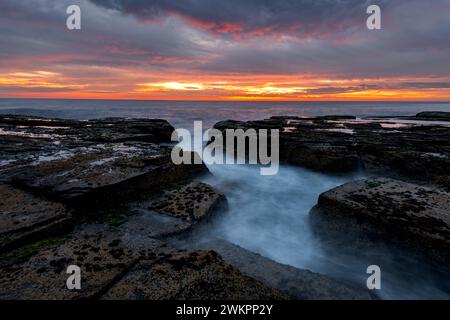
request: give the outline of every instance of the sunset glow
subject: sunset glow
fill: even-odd
[[[37,98],[151,99],[160,100],[265,100],[273,101],[322,100],[450,100],[450,49],[448,39],[450,3],[437,0],[425,6],[419,1],[385,2],[384,29],[373,32],[365,28],[365,12],[363,6],[348,5],[348,11],[325,7],[311,8],[311,16],[283,10],[284,6],[260,8],[267,11],[266,18],[243,19],[249,14],[244,7],[221,3],[223,15],[218,15],[212,8],[193,3],[189,10],[182,6],[163,7],[168,4],[148,4],[144,1],[136,1],[128,8],[128,1],[77,1],[83,12],[83,30],[69,31],[64,26],[66,1],[44,1],[46,5],[35,6],[15,3],[9,0],[1,3],[0,97]],[[414,12],[423,12],[416,24],[410,25],[406,6]],[[155,11],[154,16],[141,13]],[[153,6],[151,10],[141,10],[147,6]],[[202,15],[210,9],[210,16]]]

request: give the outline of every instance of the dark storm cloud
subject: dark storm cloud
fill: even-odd
[[[399,87],[407,88],[424,89],[446,89],[450,88],[450,82],[403,82],[399,84]]]
[[[218,72],[263,73],[273,74],[282,73],[333,73],[345,76],[356,76],[377,75],[381,76],[416,75],[448,75],[450,71],[450,40],[450,0],[395,0],[391,1],[383,0],[372,1],[352,0],[337,1],[333,0],[211,0],[204,1],[192,0],[89,0],[99,6],[113,10],[127,16],[134,16],[143,21],[154,21],[169,16],[180,17],[189,24],[203,30],[212,31],[218,39],[229,41],[233,45],[223,46],[216,44],[216,52],[210,52],[214,58],[194,67],[205,72]],[[378,4],[382,9],[382,30],[373,32],[366,29],[365,22],[367,17],[366,8],[371,4]],[[280,36],[290,37],[288,41]],[[229,37],[236,34],[239,38]]]
[[[256,34],[265,33],[284,33],[315,34],[335,32],[355,24],[356,20],[363,18],[367,7],[373,2],[387,9],[393,1],[381,0],[376,1],[346,0],[339,1],[333,0],[211,0],[204,1],[190,0],[90,0],[95,4],[107,8],[113,9],[128,15],[133,15],[143,20],[150,20],[171,14],[180,16],[201,27],[223,33],[252,33]]]
[[[123,18],[120,14],[114,14],[95,6],[84,0],[79,1],[67,0],[58,1],[42,0],[19,1],[11,0],[1,0],[0,5],[0,57],[4,59],[0,64],[9,64],[6,59],[17,59],[24,58],[19,62],[24,62],[32,57],[35,61],[52,61],[56,63],[89,64],[111,66],[123,66],[132,65],[141,66],[150,65],[154,67],[167,61],[176,63],[186,61],[190,61],[202,53],[202,48],[198,47],[189,38],[189,31],[177,20],[166,21],[149,27],[135,23],[132,19]],[[72,4],[80,5],[82,13],[82,29],[79,33],[66,30],[66,7]]]
[[[202,0],[102,0],[30,0],[26,1],[0,0],[0,69],[54,69],[69,76],[92,79],[101,73],[97,70],[91,71],[84,66],[117,67],[129,67],[147,72],[150,79],[153,72],[177,74],[171,70],[201,75],[248,74],[316,75],[332,78],[419,77],[450,76],[450,0],[370,0]],[[82,12],[82,31],[70,32],[65,27],[66,7],[72,4],[80,5]],[[382,31],[369,31],[366,27],[366,9],[369,4],[379,4],[382,9]],[[418,89],[426,89],[429,83],[404,83]],[[446,88],[442,82],[440,88]]]

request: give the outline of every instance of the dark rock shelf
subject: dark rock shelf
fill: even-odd
[[[113,118],[83,121],[7,115],[0,117],[0,285],[0,299],[334,299],[369,299],[373,296],[364,288],[355,288],[324,275],[283,265],[222,240],[215,239],[203,244],[177,245],[175,239],[188,239],[215,217],[228,209],[225,194],[195,179],[210,173],[205,165],[174,165],[171,160],[170,138],[174,128],[165,120]],[[450,117],[448,113],[428,112],[412,117],[358,119],[352,116],[329,116],[304,118],[289,116],[257,121],[221,121],[214,126],[218,129],[281,129],[280,156],[285,162],[328,173],[341,173],[361,170],[373,178],[349,183],[322,194],[311,214],[312,221],[317,216],[318,230],[332,229],[338,234],[344,230],[339,221],[352,225],[365,224],[381,232],[387,241],[395,239],[430,251],[433,257],[447,256],[450,243]],[[82,291],[71,291],[66,288],[66,268],[72,264],[80,266],[83,276]]]

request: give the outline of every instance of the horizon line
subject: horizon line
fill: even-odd
[[[138,101],[161,102],[229,102],[249,102],[253,103],[255,102],[268,103],[272,102],[277,103],[281,102],[286,103],[300,103],[323,102],[327,102],[364,103],[376,102],[391,103],[450,103],[450,100],[201,100],[194,100],[188,99],[184,100],[174,99],[116,99],[94,98],[46,98],[38,97],[40,98],[20,97],[0,97],[0,100],[70,100],[75,101],[79,100],[86,101],[94,100],[99,101]]]

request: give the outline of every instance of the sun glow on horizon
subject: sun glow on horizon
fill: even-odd
[[[247,6],[229,1],[193,1],[183,4],[179,1],[102,1],[80,0],[83,13],[80,23],[81,30],[67,30],[67,1],[38,1],[36,8],[13,0],[2,0],[0,26],[0,98],[137,99],[146,100],[285,101],[379,100],[392,101],[416,100],[423,101],[450,100],[450,67],[448,39],[450,2],[446,1],[430,1],[425,5],[418,1],[389,2],[382,17],[384,27],[379,30],[368,30],[365,18],[367,7],[364,3],[357,4],[344,1],[279,1],[249,2]],[[420,12],[412,24],[410,12]]]
[[[404,100],[435,100],[438,96],[440,100],[450,99],[450,88],[433,87],[434,82],[445,82],[450,80],[446,78],[429,80],[412,78],[340,79],[317,77],[306,75],[301,76],[287,75],[218,75],[208,76],[201,74],[191,74],[185,75],[181,72],[154,74],[125,69],[94,69],[98,74],[93,81],[91,74],[91,68],[86,70],[86,76],[73,77],[69,75],[65,75],[64,70],[57,71],[47,70],[31,70],[27,71],[19,70],[0,75],[0,97],[11,97],[7,89],[12,87],[16,88],[14,97],[33,98],[130,99],[155,100],[201,100],[274,101],[321,101],[344,100],[364,101],[379,100],[393,101]],[[141,81],[148,77],[160,80],[154,81]],[[419,88],[410,88],[411,83]],[[416,84],[420,82],[424,89]],[[106,75],[101,76],[102,70]]]

